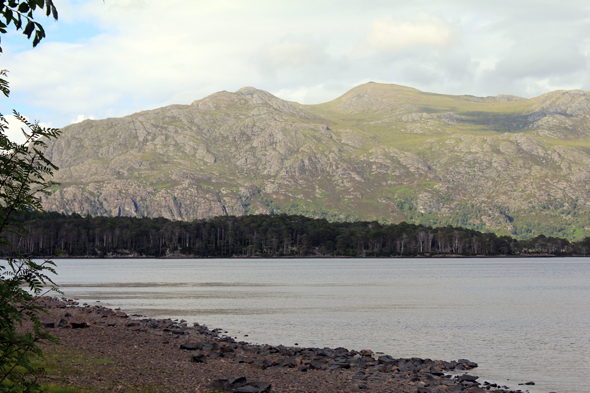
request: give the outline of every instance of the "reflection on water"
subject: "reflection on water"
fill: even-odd
[[[538,385],[527,388],[532,392],[580,392],[586,390],[586,365],[590,351],[590,312],[590,265],[585,258],[549,259],[390,259],[178,260],[121,259],[111,260],[58,260],[58,282],[66,295],[87,302],[99,300],[104,304],[153,317],[181,318],[225,329],[234,337],[260,343],[328,347],[369,348],[399,357],[426,357],[446,360],[468,358],[481,364],[476,373],[483,379],[497,381],[516,389],[518,382],[535,381]]]

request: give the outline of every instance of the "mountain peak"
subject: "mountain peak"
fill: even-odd
[[[247,86],[236,91],[235,94],[245,97],[257,106],[267,106],[281,113],[301,118],[310,118],[311,116],[303,110],[289,102],[281,99],[266,91]]]
[[[252,95],[254,95],[262,93],[271,94],[263,90],[257,89],[253,87],[249,86],[245,86],[247,87],[243,87],[236,91],[236,94],[239,94],[247,96]]]

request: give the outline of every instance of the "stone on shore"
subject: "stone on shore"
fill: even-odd
[[[124,354],[133,365],[148,361],[159,367],[149,375],[143,374],[134,377],[138,382],[147,379],[163,381],[166,385],[171,378],[177,378],[176,382],[190,379],[198,385],[189,389],[184,385],[169,385],[173,391],[205,391],[215,389],[240,393],[264,393],[270,390],[271,382],[277,392],[297,390],[308,393],[319,391],[335,391],[353,393],[363,389],[373,392],[419,393],[482,393],[476,376],[465,374],[453,378],[447,373],[457,370],[467,370],[477,367],[477,363],[464,359],[445,361],[416,358],[396,358],[367,349],[356,351],[343,348],[307,348],[298,346],[270,345],[258,345],[236,340],[231,337],[220,335],[221,329],[210,330],[207,326],[196,323],[189,327],[187,323],[169,319],[137,318],[126,319],[128,314],[101,306],[80,307],[67,300],[45,298],[44,303],[51,308],[49,314],[57,324],[71,329],[57,329],[56,333],[83,348],[93,348],[101,354],[106,353],[108,357]],[[494,384],[484,383],[485,392],[507,393],[508,387],[501,388]],[[66,323],[66,313],[69,319],[83,318],[83,322]],[[185,374],[173,372],[176,368],[185,368]],[[168,369],[160,375],[160,369]],[[68,306],[65,310],[59,304]],[[106,341],[101,337],[111,337]],[[120,362],[128,362],[119,357]],[[88,373],[85,378],[93,378]],[[239,377],[227,377],[233,374]],[[143,348],[150,352],[142,352]]]

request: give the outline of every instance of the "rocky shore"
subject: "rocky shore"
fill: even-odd
[[[98,391],[227,392],[244,393],[283,392],[354,392],[447,393],[522,392],[480,380],[474,373],[477,363],[464,359],[448,361],[414,358],[398,359],[388,355],[379,356],[369,349],[351,350],[344,348],[313,348],[260,345],[253,345],[222,334],[222,329],[212,329],[194,322],[191,327],[185,320],[156,319],[146,318],[140,315],[128,315],[120,310],[100,306],[80,305],[75,300],[44,297],[38,299],[39,304],[48,312],[40,317],[44,325],[53,335],[61,340],[61,348],[80,350],[87,355],[104,361],[95,362],[89,369],[58,381],[62,384],[89,388]]]

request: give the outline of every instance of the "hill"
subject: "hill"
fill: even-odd
[[[116,119],[90,120],[64,127],[62,137],[48,147],[47,156],[61,168],[55,179],[63,184],[41,202],[50,211],[110,216],[161,217],[177,220],[191,220],[215,216],[276,213],[298,214],[335,221],[376,220],[387,224],[405,221],[432,226],[448,224],[523,238],[542,234],[579,240],[590,234],[590,95],[584,91],[556,91],[530,99],[502,95],[493,97],[456,96],[428,93],[404,86],[368,83],[355,88],[335,100],[320,105],[305,105],[284,101],[264,91],[249,87],[234,92],[219,92],[187,105],[173,105]]]

